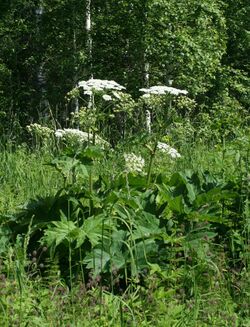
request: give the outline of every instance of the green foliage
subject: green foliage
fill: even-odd
[[[127,87],[128,92],[138,96],[138,89],[146,84],[168,84],[171,79],[176,86],[185,86],[200,106],[199,111],[203,111],[204,103],[209,107],[206,96],[218,98],[212,102],[219,104],[227,112],[229,107],[238,106],[238,100],[243,110],[248,108],[246,90],[249,84],[248,77],[248,13],[249,6],[242,1],[205,1],[201,4],[195,0],[182,2],[150,0],[146,1],[137,0],[132,3],[126,0],[115,1],[93,1],[91,7],[92,64],[89,57],[87,41],[88,33],[84,27],[86,18],[86,0],[82,4],[77,0],[45,1],[39,4],[35,1],[15,0],[8,4],[5,2],[1,4],[1,16],[0,33],[2,42],[0,48],[0,112],[6,119],[6,123],[2,124],[2,129],[11,136],[11,130],[20,126],[24,126],[37,120],[46,121],[50,119],[57,120],[65,126],[68,112],[74,111],[76,102],[66,103],[65,94],[74,88],[80,79],[89,79],[91,69],[94,77],[116,80]],[[113,127],[124,124],[125,133],[130,132],[128,128],[135,117],[130,113],[124,121],[124,110],[128,114],[129,109],[124,107],[119,109],[109,123]],[[228,93],[226,99],[224,89],[218,86],[221,82],[233,78],[236,90]],[[214,89],[218,91],[216,96],[212,93]],[[241,80],[241,88],[236,80]],[[118,128],[116,139],[121,131]],[[110,118],[106,117],[104,126]],[[137,126],[142,125],[139,119]],[[149,73],[149,79],[145,77]],[[220,101],[221,96],[224,100]]]
[[[53,197],[36,200],[32,202],[16,217],[15,221],[8,223],[14,233],[25,233],[32,217],[32,237],[34,241],[41,237],[41,230],[45,231],[43,242],[55,251],[60,247],[59,256],[63,255],[70,245],[77,261],[79,248],[84,262],[89,269],[94,269],[95,274],[110,273],[114,264],[118,269],[131,271],[132,276],[136,275],[151,263],[157,262],[162,265],[168,264],[166,260],[158,261],[158,254],[160,247],[163,254],[167,252],[169,241],[172,245],[180,240],[175,238],[176,229],[179,224],[184,224],[186,232],[193,228],[194,224],[203,221],[228,226],[232,226],[232,221],[224,217],[225,208],[238,198],[234,183],[221,183],[207,172],[198,174],[190,171],[174,173],[168,181],[163,175],[156,178],[156,184],[147,189],[146,177],[130,175],[119,175],[111,182],[99,176],[93,175],[88,165],[85,170],[90,172],[83,177],[84,184],[76,183],[82,170],[77,169],[97,159],[96,153],[87,150],[76,157],[73,166],[68,160],[60,161],[63,168],[59,169],[64,177],[72,171],[74,175],[72,182],[65,184],[65,189],[60,191]],[[227,213],[228,217],[230,211],[234,212],[238,208],[229,208]],[[59,162],[53,161],[57,168]],[[206,234],[201,234],[201,238]]]
[[[191,326],[249,326],[249,235],[250,230],[249,201],[249,123],[248,5],[243,1],[201,1],[125,0],[90,1],[91,29],[85,28],[88,1],[65,0],[45,1],[17,0],[0,4],[0,125],[2,145],[0,155],[0,321],[3,326]],[[87,80],[92,74],[94,78],[114,79],[126,87],[127,92],[96,90],[91,97],[76,87],[79,80]],[[188,89],[188,96],[156,95],[139,97],[139,88],[154,85],[173,85]],[[28,144],[16,142],[28,140],[23,126],[32,134]],[[68,137],[62,134],[68,130]]]
[[[247,53],[249,53],[249,9],[250,11],[249,4],[241,0],[235,1],[226,1],[226,12],[228,32],[228,48],[227,55],[225,58],[226,63],[231,64],[234,68],[238,69],[243,70],[249,73],[249,63],[247,57]]]
[[[59,191],[38,197],[10,215],[2,217],[1,236],[3,287],[4,292],[1,296],[1,316],[6,325],[16,321],[25,322],[32,317],[33,325],[43,324],[60,319],[65,323],[75,321],[75,326],[84,313],[82,309],[83,300],[89,316],[93,317],[93,323],[105,325],[111,318],[114,325],[121,322],[149,326],[157,315],[157,324],[163,327],[167,317],[172,324],[182,323],[187,326],[219,324],[223,326],[233,319],[239,324],[247,326],[248,266],[249,214],[247,174],[248,144],[246,137],[210,151],[197,145],[189,155],[186,141],[182,145],[182,156],[175,164],[157,152],[152,168],[152,174],[149,184],[146,175],[125,172],[121,158],[123,151],[139,149],[142,156],[148,156],[148,149],[142,150],[141,140],[111,151],[92,146],[75,149],[70,147],[60,150],[60,155],[52,159],[52,164],[43,166],[45,176],[62,176]],[[22,178],[23,173],[13,166],[13,157],[19,158],[17,167],[21,167],[21,157],[27,161],[27,150],[22,149],[10,155],[5,152],[6,167],[12,163],[12,174],[5,176],[5,182]],[[33,155],[29,154],[32,162],[42,159]],[[36,168],[37,178],[43,178],[40,170]],[[153,143],[147,139],[147,147],[151,147]],[[201,169],[207,166],[213,173]],[[151,158],[146,158],[147,167]],[[44,159],[49,155],[43,152]]]
[[[208,89],[219,64],[221,57],[225,50],[225,21],[219,4],[215,1],[210,2],[206,1],[202,3],[195,1],[191,1],[175,4],[177,2],[149,1],[148,16],[149,31],[147,36],[149,49],[149,57],[152,61],[152,66],[153,76],[163,76],[173,80],[178,85],[184,85],[193,94],[202,93]],[[158,58],[155,63],[153,58]],[[155,13],[161,13],[160,17]],[[217,51],[214,51],[216,47]]]
[[[1,169],[0,178],[1,182],[0,201],[0,209],[1,215],[11,214],[17,207],[22,205],[31,199],[37,196],[45,197],[45,196],[55,192],[63,184],[61,178],[56,172],[49,169],[44,165],[48,160],[51,160],[51,154],[47,152],[30,151],[26,144],[16,147],[10,144],[7,148],[2,147],[0,154],[0,165]]]

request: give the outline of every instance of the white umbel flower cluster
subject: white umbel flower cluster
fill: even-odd
[[[32,123],[34,124],[31,124],[26,127],[29,133],[36,135],[40,137],[49,137],[53,132],[53,130],[48,127],[44,126],[41,125],[37,123]]]
[[[145,160],[139,155],[140,156],[133,154],[135,153],[127,153],[129,154],[124,154],[126,171],[128,172],[135,173],[139,173],[143,172],[143,169],[145,165]]]
[[[112,99],[112,97],[110,95],[106,94],[105,93],[102,97],[104,101],[111,101]]]
[[[171,158],[180,158],[181,156],[179,152],[175,149],[171,147],[167,144],[162,142],[158,142],[157,147],[159,150],[170,155]]]
[[[93,78],[86,81],[79,81],[77,87],[79,88],[83,88],[84,92],[84,94],[91,95],[93,91],[113,90],[120,91],[121,91],[125,89],[125,87],[112,80],[108,80],[94,79]]]
[[[88,140],[88,133],[81,131],[77,129],[57,129],[55,132],[55,136],[58,138],[74,137],[78,139],[78,140],[83,142]]]
[[[77,129],[59,129],[55,131],[55,135],[58,139],[62,139],[66,141],[70,141],[75,142],[79,144],[83,143],[88,142],[88,141],[93,142],[93,138],[94,138],[93,134],[81,131]],[[95,143],[98,145],[103,146],[101,147],[109,146],[109,143],[96,134],[95,136]]]
[[[149,88],[141,88],[140,91],[146,93],[142,96],[144,97],[148,97],[151,95],[161,95],[170,94],[175,95],[184,94],[184,95],[188,94],[188,91],[184,90],[181,90],[173,87],[165,86],[153,86]]]

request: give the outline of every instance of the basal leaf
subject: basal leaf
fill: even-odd
[[[194,185],[189,183],[187,183],[186,186],[188,192],[187,195],[189,199],[190,202],[192,203],[196,198],[196,190]]]
[[[108,253],[102,249],[98,248],[97,248],[95,249],[94,249],[86,255],[83,261],[87,266],[88,269],[92,269],[93,270],[95,275],[99,274],[103,271],[107,271],[107,265],[110,260],[110,256],[109,253]]]

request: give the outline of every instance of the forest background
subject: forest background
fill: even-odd
[[[234,121],[237,114],[249,109],[249,6],[243,1],[173,1],[97,1],[9,1],[1,0],[0,23],[0,106],[2,135],[7,138],[19,136],[20,127],[39,120],[46,120],[51,113],[63,122],[70,111],[74,110],[74,104],[66,102],[65,96],[73,88],[79,80],[86,80],[90,77],[115,80],[122,85],[134,96],[138,96],[138,90],[147,83],[151,85],[159,84],[168,85],[171,80],[175,86],[189,90],[189,94],[199,104],[195,114],[207,112],[223,115],[225,119]],[[146,73],[150,78],[145,80]]]
[[[249,61],[250,49],[250,4],[245,0],[104,0],[0,0],[0,305],[0,327],[19,326],[123,326],[248,327],[250,323],[250,209],[249,205],[250,175],[249,171],[250,151],[249,115],[250,91]]]

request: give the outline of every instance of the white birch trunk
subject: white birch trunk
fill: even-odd
[[[42,108],[42,109],[46,108],[45,109],[49,107],[49,103],[47,99],[46,90],[46,78],[44,72],[44,62],[41,62],[38,69],[37,76],[37,82],[41,92],[41,98],[40,105]],[[40,28],[39,25],[41,20],[42,14],[43,16],[44,11],[43,7],[40,5],[36,10],[35,12],[36,16],[36,20],[37,32],[39,33]]]
[[[74,55],[74,59],[76,56],[77,46],[76,33],[74,28],[73,35],[73,41]],[[76,87],[77,85],[77,64],[75,61],[74,66],[74,83]],[[77,97],[76,97],[74,101],[75,108],[75,112],[77,115],[78,117],[79,109],[79,101]],[[79,123],[77,123],[77,129],[79,129]],[[75,15],[75,9],[74,11],[74,17]]]
[[[87,44],[86,43],[87,48],[88,56],[90,68],[90,76],[93,77],[92,72],[92,47],[93,49],[92,40],[91,31],[92,27],[91,12],[91,0],[87,0],[86,3],[86,26]]]
[[[146,47],[143,54],[144,68],[144,85],[147,89],[149,86],[149,63],[147,57],[147,49]],[[146,126],[148,133],[152,133],[151,132],[152,119],[150,110],[147,109],[146,112],[145,116],[146,120]],[[145,20],[144,23],[145,24],[144,28],[146,28],[148,16],[147,14],[148,14],[147,2],[145,2],[144,15]],[[146,46],[146,41],[144,36],[144,46]]]
[[[149,86],[149,64],[146,60],[146,56],[144,53],[144,60],[145,58],[144,65],[144,75],[145,87],[148,88]],[[151,125],[152,123],[151,118],[151,114],[150,110],[147,109],[146,112],[146,127],[148,132],[151,133]]]
[[[93,45],[91,31],[92,27],[91,10],[91,0],[87,0],[86,3],[86,26],[85,24],[86,30],[87,40],[86,44],[88,57],[89,65],[90,68],[89,71],[90,78],[93,78],[92,65],[92,51]],[[93,94],[91,94],[89,98],[88,107],[93,109]]]

